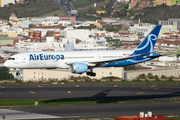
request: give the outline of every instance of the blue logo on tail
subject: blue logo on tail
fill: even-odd
[[[139,48],[135,49],[134,53],[132,55],[140,54],[144,53],[148,53],[153,51],[156,41],[158,37],[158,35],[162,25],[159,25],[155,27],[151,32],[145,39],[138,47]]]

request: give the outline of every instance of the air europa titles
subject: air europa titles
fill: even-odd
[[[64,55],[51,55],[37,54],[30,54],[29,61],[33,60],[31,61],[42,60],[53,60],[57,61],[60,60],[64,60]]]

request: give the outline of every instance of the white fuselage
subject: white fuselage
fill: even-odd
[[[127,57],[128,56],[134,52],[133,50],[108,50],[106,51],[73,51],[55,52],[29,52],[19,53],[12,56],[6,61],[4,65],[11,68],[20,68],[24,69],[35,68],[66,68],[68,67],[67,63],[81,62],[84,63],[88,64],[89,61],[107,60],[111,59]]]

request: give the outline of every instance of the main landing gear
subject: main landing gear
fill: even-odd
[[[96,75],[96,73],[95,73],[91,71],[92,72],[86,72],[86,76],[87,75],[95,77]]]

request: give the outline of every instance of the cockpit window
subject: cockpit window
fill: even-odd
[[[8,60],[15,60],[15,58],[8,58]]]

